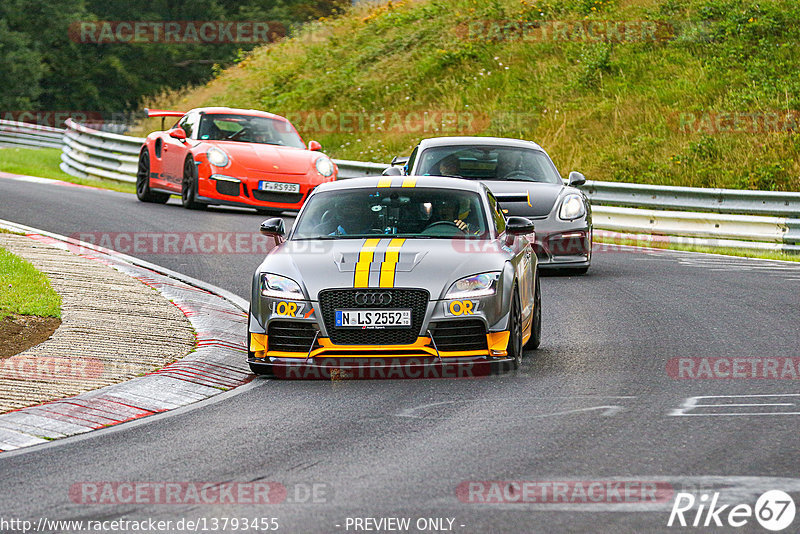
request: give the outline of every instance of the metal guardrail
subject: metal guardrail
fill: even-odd
[[[698,246],[751,248],[800,252],[799,220],[775,217],[660,210],[654,210],[609,206],[592,206],[593,223],[595,228],[625,234],[630,233],[663,236],[681,236],[692,238],[692,242],[681,242],[681,244],[693,244]],[[608,233],[601,236],[608,237]]]
[[[339,170],[338,179],[344,179],[380,175],[384,170],[390,166],[389,164],[374,163],[345,160],[334,160]]]
[[[628,183],[588,181],[581,188],[591,200],[593,205],[606,205],[689,211],[757,215],[764,215],[800,218],[800,192],[781,192],[704,188],[666,186]]]
[[[62,148],[62,137],[65,130],[62,129],[21,122],[6,120],[0,120],[0,146],[11,146],[33,148]]]
[[[144,138],[135,137],[103,132],[79,124],[68,118],[66,122],[67,128],[64,132],[60,167],[65,173],[82,178],[97,178],[131,183],[135,183],[139,151],[144,142]]]
[[[592,203],[594,225],[600,235],[616,232],[626,235],[677,236],[694,244],[715,247],[741,247],[800,252],[800,193],[661,186],[613,182],[588,181],[582,188]],[[55,146],[63,149],[61,169],[70,175],[88,178],[99,178],[133,183],[135,179],[138,154],[144,139],[99,131],[74,122],[69,118],[66,130],[0,121],[0,144],[4,136],[16,139],[20,145],[29,141],[43,144],[28,146]],[[390,165],[382,163],[334,160],[338,167],[340,179],[377,175]]]

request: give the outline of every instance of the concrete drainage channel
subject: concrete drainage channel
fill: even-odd
[[[0,452],[45,443],[56,439],[79,434],[179,408],[214,396],[247,383],[253,378],[246,361],[245,333],[247,301],[222,289],[131,257],[61,236],[1,220],[0,226],[56,247],[78,253],[82,256],[105,264],[154,288],[165,298],[173,302],[186,316],[197,334],[197,345],[195,350],[177,361],[143,376],[74,396],[20,409],[0,415]]]

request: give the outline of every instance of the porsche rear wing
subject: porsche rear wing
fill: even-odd
[[[166,117],[182,117],[185,113],[185,112],[166,110],[162,110],[145,108],[145,113],[148,118],[153,117],[162,117],[161,129],[164,130],[164,122]]]

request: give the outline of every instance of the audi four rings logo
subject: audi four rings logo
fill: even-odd
[[[386,305],[391,304],[392,296],[389,292],[356,292],[354,299],[356,304],[361,305]]]

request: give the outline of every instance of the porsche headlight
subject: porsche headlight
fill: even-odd
[[[563,220],[572,220],[584,216],[586,212],[583,200],[580,195],[574,194],[569,194],[563,200],[559,212],[559,218]]]
[[[500,276],[500,272],[487,272],[460,279],[451,286],[446,295],[446,298],[467,298],[493,295],[496,290],[496,286]]]
[[[211,147],[207,152],[207,158],[209,162],[213,165],[219,167],[223,167],[227,166],[229,162],[229,158],[225,151],[217,147]]]
[[[301,300],[304,298],[301,288],[294,280],[283,276],[264,272],[261,276],[261,295],[267,297]]]
[[[329,177],[333,174],[334,170],[334,166],[331,160],[327,157],[322,156],[317,158],[315,162],[315,166],[319,174],[325,177]]]

